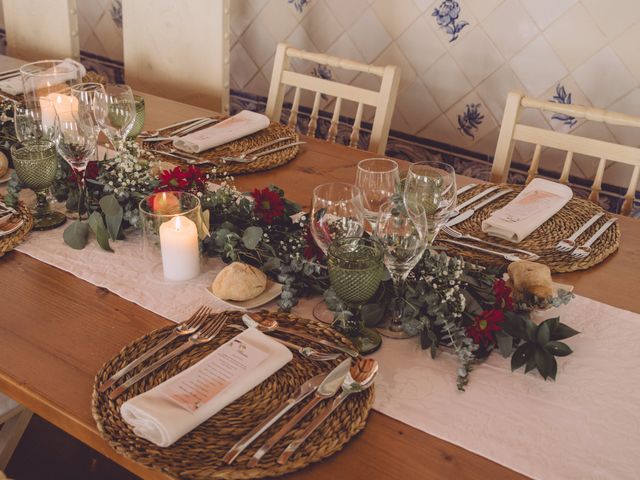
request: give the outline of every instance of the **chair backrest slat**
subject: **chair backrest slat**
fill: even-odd
[[[337,136],[340,112],[342,104],[342,98],[338,97],[335,104],[332,117],[327,140],[332,143],[335,142]]]
[[[295,128],[297,122],[299,106],[301,93],[301,87],[296,87],[294,95],[294,99],[288,120],[288,126],[294,128]]]
[[[317,131],[320,103],[323,95],[335,97],[336,101],[327,139],[333,142],[337,136],[342,100],[352,101],[358,104],[354,126],[350,136],[350,144],[357,145],[359,141],[364,104],[376,108],[368,149],[380,153],[384,153],[396,100],[399,83],[400,72],[397,66],[374,66],[323,54],[303,51],[282,43],[277,46],[266,112],[272,121],[280,121],[285,88],[293,87],[316,92],[310,118],[308,134],[313,136]],[[381,78],[379,91],[359,87],[312,75],[306,75],[289,69],[292,58],[313,62],[319,65],[344,69],[374,75]],[[296,110],[296,118],[299,105],[295,105],[291,108]]]
[[[547,112],[557,113],[572,117],[622,126],[640,128],[640,116],[635,116],[612,112],[597,108],[543,101],[523,96],[520,92],[510,92],[507,99],[492,168],[491,180],[495,182],[505,182],[510,167],[516,142],[525,142],[536,146],[528,173],[527,183],[538,174],[542,147],[567,151],[559,181],[566,184],[569,180],[574,155],[579,154],[599,160],[592,184],[589,198],[596,202],[601,191],[608,162],[617,162],[633,167],[621,212],[626,215],[630,212],[640,178],[640,148],[555,131],[519,123],[522,111],[526,108],[532,108]]]

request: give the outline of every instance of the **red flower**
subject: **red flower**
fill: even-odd
[[[191,165],[187,167],[176,166],[173,170],[166,170],[162,171],[159,177],[159,184],[155,192],[164,191],[189,191],[195,193],[204,190],[205,184],[205,178],[202,173],[197,167]]]
[[[511,295],[512,289],[508,287],[505,281],[501,279],[497,279],[493,285],[493,292],[496,298],[496,306],[503,310],[513,310],[513,300]]]
[[[495,344],[495,332],[502,330],[502,326],[501,325],[504,320],[504,314],[502,310],[496,309],[486,310],[474,319],[473,324],[467,327],[467,334],[473,339],[474,343],[486,346],[490,344]]]
[[[284,213],[284,202],[278,193],[267,188],[261,190],[255,189],[251,194],[255,201],[254,212],[257,217],[263,219],[267,224],[271,224],[275,218],[281,217]]]
[[[99,164],[95,161],[91,161],[87,163],[85,171],[85,180],[94,180],[97,178],[99,171]],[[70,174],[67,180],[72,183],[76,183],[77,179],[75,171],[72,169]]]
[[[304,241],[305,239],[305,247],[303,253],[304,257],[308,260],[317,259],[322,259],[324,256],[324,252],[320,249],[315,241],[311,232],[311,229],[307,227],[305,230]]]

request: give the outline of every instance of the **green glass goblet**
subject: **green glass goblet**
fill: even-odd
[[[330,282],[338,297],[348,305],[359,312],[361,308],[377,291],[383,276],[383,249],[380,243],[370,238],[350,237],[344,237],[335,240],[329,245],[328,254],[328,266]],[[380,335],[374,330],[367,328],[359,315],[359,328],[357,332],[351,339],[358,350],[363,354],[371,353],[379,348],[381,341]]]
[[[66,216],[60,212],[52,211],[47,198],[47,190],[54,182],[58,166],[58,159],[54,143],[48,140],[31,140],[11,145],[11,153],[15,170],[21,183],[35,192],[37,201],[33,211],[34,219],[33,230],[48,230],[62,225],[66,220]]]
[[[133,126],[131,130],[126,137],[129,139],[135,139],[139,135],[142,130],[144,124],[145,118],[145,102],[143,97],[139,95],[134,95],[134,99],[136,114]]]

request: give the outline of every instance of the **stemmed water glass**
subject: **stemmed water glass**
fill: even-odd
[[[359,188],[351,184],[339,182],[318,185],[313,192],[310,230],[315,242],[325,255],[327,255],[330,244],[337,239],[344,237],[361,237],[364,232],[364,214],[361,194]],[[314,316],[319,320],[329,323],[333,318],[333,314],[322,300],[313,309]]]
[[[383,276],[383,249],[380,243],[371,238],[349,237],[345,237],[334,240],[328,247],[328,267],[330,282],[337,296],[355,310],[359,310],[377,291]],[[380,336],[374,331],[365,327],[360,315],[358,331],[351,338],[358,351],[364,354],[373,352],[378,348],[381,342]]]
[[[82,211],[84,188],[84,177],[87,164],[95,155],[97,137],[91,116],[88,111],[79,109],[78,111],[69,113],[62,116],[58,116],[58,124],[55,139],[56,146],[59,154],[65,159],[70,166],[76,178],[78,186],[78,219],[82,219]]]
[[[122,153],[127,135],[133,127],[136,117],[136,108],[133,93],[130,87],[126,85],[114,84],[107,84],[103,89],[96,92],[93,109],[96,122],[107,137],[117,152]]]
[[[438,233],[440,229],[447,221],[456,204],[456,182],[455,171],[451,165],[441,162],[420,162],[411,165],[405,181],[404,198],[407,205],[417,204],[423,207],[426,215],[428,227],[428,240],[430,244]]]
[[[392,196],[398,192],[400,185],[400,177],[398,165],[394,160],[383,158],[371,158],[360,161],[357,166],[356,179],[355,185],[360,188],[362,195],[365,216],[374,232],[380,206],[389,200]]]
[[[407,338],[411,336],[404,331],[402,322],[404,284],[410,272],[416,265],[421,258],[428,244],[427,226],[428,222],[423,206],[416,204],[407,204],[401,199],[395,198],[381,206],[376,229],[376,238],[382,244],[384,251],[384,263],[392,278],[395,295],[394,305],[392,318],[386,327],[378,330],[382,335],[391,338]]]
[[[97,138],[101,130],[101,128],[97,121],[95,114],[96,97],[104,92],[104,88],[102,84],[93,82],[77,83],[71,87],[71,93],[78,101],[78,110],[83,113],[85,112],[91,117],[94,130]],[[97,147],[96,149],[96,161],[99,161]]]
[[[47,230],[63,224],[66,220],[65,215],[51,209],[47,196],[47,189],[53,184],[58,168],[58,159],[55,146],[52,142],[55,131],[57,119],[53,103],[45,97],[38,102],[32,101],[14,106],[14,124],[17,139],[21,142],[12,146],[11,151],[14,166],[19,179],[27,188],[31,188],[36,193],[36,205],[33,213],[35,230]]]

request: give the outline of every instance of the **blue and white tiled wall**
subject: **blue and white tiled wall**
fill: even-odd
[[[451,145],[467,151],[469,159],[484,176],[495,147],[507,92],[516,89],[535,97],[565,103],[587,104],[640,116],[640,0],[231,0],[231,82],[236,104],[249,101],[260,107],[260,98],[267,95],[276,43],[283,41],[306,50],[323,52],[367,63],[399,65],[403,72],[389,147],[395,155],[412,159],[422,159],[421,147]],[[122,78],[122,12],[119,0],[79,0],[79,28],[83,61],[115,78]],[[564,116],[529,112],[524,119],[534,125],[640,147],[640,135],[631,129],[588,122]],[[370,87],[371,76],[348,74],[300,62],[293,67],[316,75]],[[595,162],[578,157],[572,173],[578,178],[589,178],[595,173]],[[622,166],[610,166],[605,181],[623,186],[630,173]],[[562,153],[544,150],[541,167],[557,171],[561,165]],[[526,163],[533,149],[519,144],[513,161]],[[324,108],[333,109],[331,99],[324,99]]]

